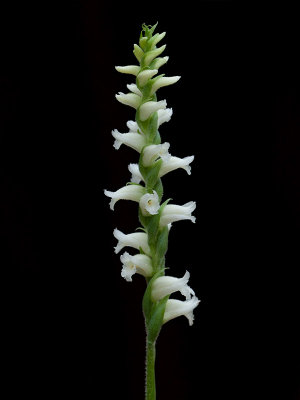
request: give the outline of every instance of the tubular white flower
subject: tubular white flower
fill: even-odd
[[[114,129],[112,132],[113,137],[115,138],[114,147],[114,148],[118,150],[122,144],[124,144],[140,153],[142,149],[146,144],[146,140],[144,136],[141,134],[133,132],[124,133],[120,133],[118,130]]]
[[[128,165],[128,170],[132,173],[131,182],[139,184],[141,181],[145,181],[144,180],[141,173],[140,172],[138,164],[132,163]]]
[[[148,80],[154,76],[159,71],[156,69],[147,69],[140,72],[137,77],[139,85],[142,87],[146,84]]]
[[[150,215],[154,215],[158,214],[158,211],[160,207],[158,194],[154,190],[152,194],[148,193],[145,194],[140,198],[139,205],[141,209],[143,215],[147,216]]]
[[[191,201],[187,203],[182,206],[179,205],[167,204],[163,209],[160,220],[160,226],[165,226],[171,223],[182,220],[191,220],[194,224],[196,220],[196,218],[190,214],[195,210],[196,206],[196,202]]]
[[[158,89],[162,87],[171,85],[177,82],[181,77],[179,76],[175,76],[171,77],[161,77],[155,80],[155,81],[152,86],[151,90],[150,95],[153,95]]]
[[[125,234],[119,230],[118,229],[114,229],[113,233],[114,237],[118,240],[118,242],[114,249],[116,254],[120,252],[123,248],[127,246],[132,247],[138,250],[141,248],[145,254],[150,254],[150,249],[148,243],[148,237],[147,233],[143,232],[136,232],[129,234]]]
[[[141,101],[141,97],[138,95],[134,93],[129,93],[125,94],[121,92],[119,92],[116,96],[115,94],[116,99],[123,104],[130,106],[136,109],[139,107]]]
[[[136,273],[140,274],[146,277],[150,277],[153,273],[152,262],[150,257],[142,254],[138,254],[133,256],[126,252],[121,255],[120,259],[123,265],[122,271],[121,272],[121,276],[127,281],[132,282],[132,276]]]
[[[143,165],[146,167],[151,166],[159,157],[163,159],[164,160],[168,160],[169,157],[170,159],[170,155],[168,151],[170,146],[169,142],[164,142],[166,143],[155,145],[150,145],[145,147],[143,154]]]
[[[194,318],[193,311],[198,305],[201,301],[195,296],[190,299],[191,300],[182,301],[174,299],[170,299],[166,302],[166,306],[163,320],[163,324],[170,320],[180,316],[184,316],[188,319],[190,327],[192,325],[193,325]]]
[[[173,112],[172,108],[168,108],[164,109],[160,109],[157,111],[158,117],[158,127],[165,122],[166,122],[170,121],[171,117],[173,113]]]
[[[161,177],[168,173],[177,169],[180,168],[184,169],[190,176],[191,172],[191,168],[189,164],[194,160],[194,156],[189,156],[182,158],[175,157],[173,156],[168,157],[170,158],[164,159],[163,158],[163,162],[159,172],[159,177]]]
[[[145,192],[145,188],[139,185],[131,184],[132,185],[128,185],[121,188],[115,192],[104,190],[104,194],[109,197],[111,197],[110,205],[110,209],[114,211],[114,206],[117,201],[122,200],[129,200],[139,202],[141,197],[143,196]]]
[[[165,109],[167,105],[166,100],[162,100],[157,102],[155,101],[148,101],[141,105],[139,110],[140,112],[140,117],[141,121],[144,121],[148,119],[152,113],[159,110],[160,109]]]
[[[152,300],[156,301],[160,300],[166,296],[178,291],[189,300],[193,296],[195,295],[194,291],[187,285],[190,275],[187,270],[185,274],[182,278],[177,278],[169,276],[162,276],[157,278],[153,283],[151,292]]]
[[[118,72],[127,74],[131,74],[135,76],[139,73],[140,69],[140,67],[135,65],[128,65],[126,66],[116,66],[115,68]]]
[[[137,85],[133,83],[134,84],[127,84],[127,88],[133,93],[137,94],[138,96],[142,96],[142,94],[140,90],[138,89]]]

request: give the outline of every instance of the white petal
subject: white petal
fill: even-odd
[[[142,149],[145,145],[146,144],[146,140],[144,136],[138,133],[131,132],[125,133],[121,133],[117,130],[116,129],[112,131],[112,134],[115,139],[114,145],[113,145],[115,149],[119,149],[122,144],[124,144],[140,153]]]
[[[129,93],[125,94],[121,92],[120,92],[115,96],[117,100],[123,104],[130,106],[136,109],[137,109],[140,104],[141,100],[141,97],[138,95],[134,93]]]
[[[182,206],[170,204],[167,204],[164,208],[161,215],[160,222],[160,226],[165,226],[169,224],[178,221],[183,220],[190,219],[194,224],[196,220],[194,216],[191,215],[193,211],[194,211],[196,207],[196,203],[194,202],[188,202]]]
[[[119,253],[123,248],[127,246],[132,247],[138,250],[141,248],[146,254],[150,254],[150,249],[148,243],[148,235],[144,232],[136,232],[129,234],[125,234],[116,228],[113,232],[114,237],[118,240],[117,246],[115,248],[115,253]]]
[[[159,172],[159,177],[161,177],[170,172],[175,170],[179,168],[181,168],[187,171],[188,175],[192,174],[191,173],[191,168],[189,164],[194,160],[194,156],[189,156],[184,158],[180,158],[171,156],[167,159],[163,159],[163,162],[161,168]]]
[[[180,78],[180,76],[167,77],[163,76],[165,77],[161,77],[156,80],[155,81],[152,86],[151,90],[150,95],[154,94],[158,89],[162,87],[171,85],[177,82]]]
[[[158,158],[162,158],[163,160],[167,160],[170,156],[169,152],[168,152],[170,145],[168,142],[164,142],[166,143],[155,145],[151,145],[147,146],[144,148],[143,157],[143,165],[146,167],[151,166]]]
[[[172,108],[167,108],[165,109],[161,109],[157,111],[158,115],[158,127],[165,122],[168,122],[170,120],[173,113],[173,112]]]
[[[140,172],[138,164],[131,163],[133,164],[129,164],[128,168],[132,175],[131,179],[131,183],[132,182],[139,184],[141,181],[145,181],[144,180],[141,173]]]
[[[156,191],[153,191],[153,194],[147,193],[143,195],[140,199],[139,205],[141,209],[143,215],[154,215],[158,214],[158,211],[160,207],[158,195]]]
[[[186,317],[188,319],[190,327],[193,323],[194,319],[193,310],[197,307],[200,302],[200,300],[195,296],[190,299],[191,300],[182,301],[174,299],[169,299],[166,304],[166,308],[165,310],[163,322],[165,323],[170,320],[180,316],[182,315]]]
[[[122,200],[129,200],[139,202],[141,197],[142,197],[145,192],[145,188],[139,185],[128,185],[121,188],[115,192],[107,191],[109,190],[104,190],[104,194],[112,199],[110,203],[110,206],[111,210],[114,210],[114,206],[117,201]]]
[[[136,76],[139,72],[140,71],[140,67],[135,65],[129,65],[127,66],[117,66],[115,67],[118,72],[127,74],[131,74]]]
[[[149,101],[141,105],[139,110],[140,112],[140,117],[141,121],[144,121],[148,119],[152,113],[161,109],[165,109],[167,105],[166,100],[162,100],[157,102],[155,101]]]

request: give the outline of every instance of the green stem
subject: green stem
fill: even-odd
[[[155,346],[155,342],[149,342],[147,337],[146,356],[146,395],[145,399],[148,400],[156,400],[156,394],[155,375],[155,355],[156,351]]]

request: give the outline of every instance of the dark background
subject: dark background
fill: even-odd
[[[296,10],[286,2],[271,5],[208,1],[180,3],[108,4],[96,0],[53,3],[12,3],[1,10],[1,220],[2,354],[4,389],[9,388],[9,398],[24,395],[41,399],[54,395],[63,397],[142,399],[144,395],[144,367],[145,337],[141,301],[145,287],[142,277],[136,276],[131,284],[120,278],[121,263],[112,250],[115,243],[112,232],[115,227],[129,233],[138,226],[136,203],[120,202],[111,213],[103,189],[116,190],[131,179],[126,165],[137,160],[137,153],[123,146],[117,153],[113,148],[112,128],[126,133],[126,121],[134,118],[134,110],[115,101],[117,91],[124,91],[132,79],[115,71],[114,66],[136,63],[131,49],[138,40],[142,23],[153,24],[159,21],[158,32],[167,31],[165,53],[171,60],[160,70],[168,75],[182,75],[181,79],[175,86],[160,89],[158,98],[167,100],[174,113],[172,119],[160,129],[163,140],[171,143],[171,154],[181,157],[195,154],[191,177],[181,170],[171,173],[164,178],[165,198],[172,197],[177,205],[195,199],[197,223],[179,222],[171,230],[167,264],[172,275],[182,276],[187,268],[191,273],[191,284],[201,302],[195,313],[195,323],[191,328],[183,317],[169,322],[163,328],[157,344],[157,399],[272,399],[299,400],[299,261],[300,196],[299,117],[299,26]]]

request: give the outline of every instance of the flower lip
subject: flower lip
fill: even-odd
[[[143,195],[140,199],[139,204],[143,215],[147,216],[150,215],[154,215],[158,214],[158,211],[160,207],[158,195],[156,191],[153,191],[153,193],[147,193]]]

